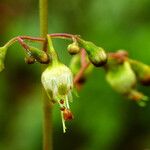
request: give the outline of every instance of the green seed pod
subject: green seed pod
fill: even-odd
[[[67,49],[70,54],[72,55],[76,54],[80,52],[80,47],[79,47],[77,42],[73,42],[73,43],[68,45]]]
[[[4,63],[5,57],[7,52],[7,48],[5,47],[0,47],[0,72],[5,68]]]
[[[135,73],[138,79],[141,83],[141,84],[146,85],[150,85],[150,66],[147,65],[141,62],[135,60],[131,60],[131,58],[129,61],[133,70]]]
[[[81,44],[81,48],[82,46],[86,51],[88,55],[89,59],[96,67],[103,66],[105,63],[106,65],[107,59],[107,55],[104,50],[105,49],[101,49],[103,48],[97,46],[93,43],[89,41],[85,41],[81,39],[79,39],[79,43]]]
[[[130,92],[128,91],[132,91],[130,90],[135,86],[136,82],[136,77],[130,66],[131,65],[127,62],[123,62],[125,63],[119,65],[119,64],[114,67],[108,69],[110,70],[107,71],[106,78],[108,82],[113,88],[114,89],[118,92],[122,94],[126,94]]]
[[[33,47],[29,47],[30,55],[35,58],[38,62],[45,64],[48,64],[50,61],[49,57],[46,52],[43,51],[37,48]]]
[[[76,75],[79,71],[81,67],[81,58],[80,54],[73,56],[70,63],[70,68],[73,74]],[[92,72],[93,68],[94,68],[92,64],[90,64],[87,69],[86,69],[84,73],[84,77],[86,77]],[[87,55],[86,58],[87,63],[89,61]]]

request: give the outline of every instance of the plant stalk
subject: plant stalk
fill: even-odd
[[[43,150],[51,150],[53,149],[52,142],[52,105],[48,100],[48,98],[45,91],[44,90],[43,88],[43,112],[44,114],[43,119],[44,117],[43,122]],[[40,20],[40,33],[42,38],[46,38],[46,37],[48,33],[48,0],[39,0],[39,4]],[[44,45],[43,48],[44,51],[48,50],[47,49],[46,45],[45,47],[46,43],[46,40]],[[42,72],[44,69],[46,68],[42,68]]]

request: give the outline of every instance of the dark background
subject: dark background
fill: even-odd
[[[137,104],[124,98],[113,90],[108,84],[105,79],[105,74],[102,69],[96,68],[88,79],[82,90],[79,93],[79,98],[74,97],[74,101],[71,105],[75,118],[72,122],[67,123],[68,130],[66,134],[62,134],[62,128],[59,108],[55,105],[53,115],[53,131],[54,150],[64,149],[65,150],[150,150],[150,103],[144,108],[139,107]],[[71,0],[49,0],[49,33],[62,32],[80,34],[85,39],[90,40],[109,51],[115,51],[119,49],[126,49],[132,58],[142,61],[150,65],[150,0]],[[0,73],[0,150],[42,150],[42,96],[40,79],[41,73],[41,64],[27,65],[24,61],[24,52],[18,43],[9,48],[5,65],[5,70]],[[15,36],[22,35],[39,36],[38,1],[34,0],[0,0],[0,46],[10,39]],[[66,43],[61,40],[56,40],[55,45],[61,59],[65,64],[69,63],[70,57],[66,50]],[[138,88],[146,94],[150,96],[149,87],[145,87],[139,86]]]

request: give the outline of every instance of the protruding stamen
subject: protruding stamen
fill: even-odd
[[[63,128],[63,133],[67,132],[66,131],[65,121],[63,116],[63,112],[61,110],[61,115]]]
[[[66,104],[66,106],[69,110],[70,108],[69,103],[68,96],[66,96],[66,102],[65,100]]]

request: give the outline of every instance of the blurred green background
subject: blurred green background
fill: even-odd
[[[74,97],[74,101],[71,105],[75,118],[72,122],[67,123],[68,130],[66,134],[62,134],[62,128],[59,108],[55,105],[53,115],[53,138],[54,150],[64,149],[65,150],[150,150],[150,103],[144,108],[140,107],[135,103],[126,99],[111,89],[105,79],[105,74],[103,70],[96,68],[88,79],[82,90],[79,94],[79,98]],[[49,33],[62,32],[80,34],[85,39],[90,40],[109,51],[114,51],[120,49],[127,49],[131,57],[144,62],[150,64],[150,0],[76,0],[72,1],[62,0],[49,0]],[[40,79],[41,73],[41,65],[37,64],[31,65],[24,64],[24,54],[19,44],[16,44],[9,49],[6,60],[6,68],[0,75],[0,150],[42,150],[42,96]],[[13,37],[19,35],[39,36],[38,0],[0,0],[0,42],[1,46],[7,41]],[[55,40],[55,46],[62,60],[65,64],[69,63],[70,57],[66,50],[66,42],[59,40]],[[139,86],[139,89],[150,96],[149,87],[145,87]]]

